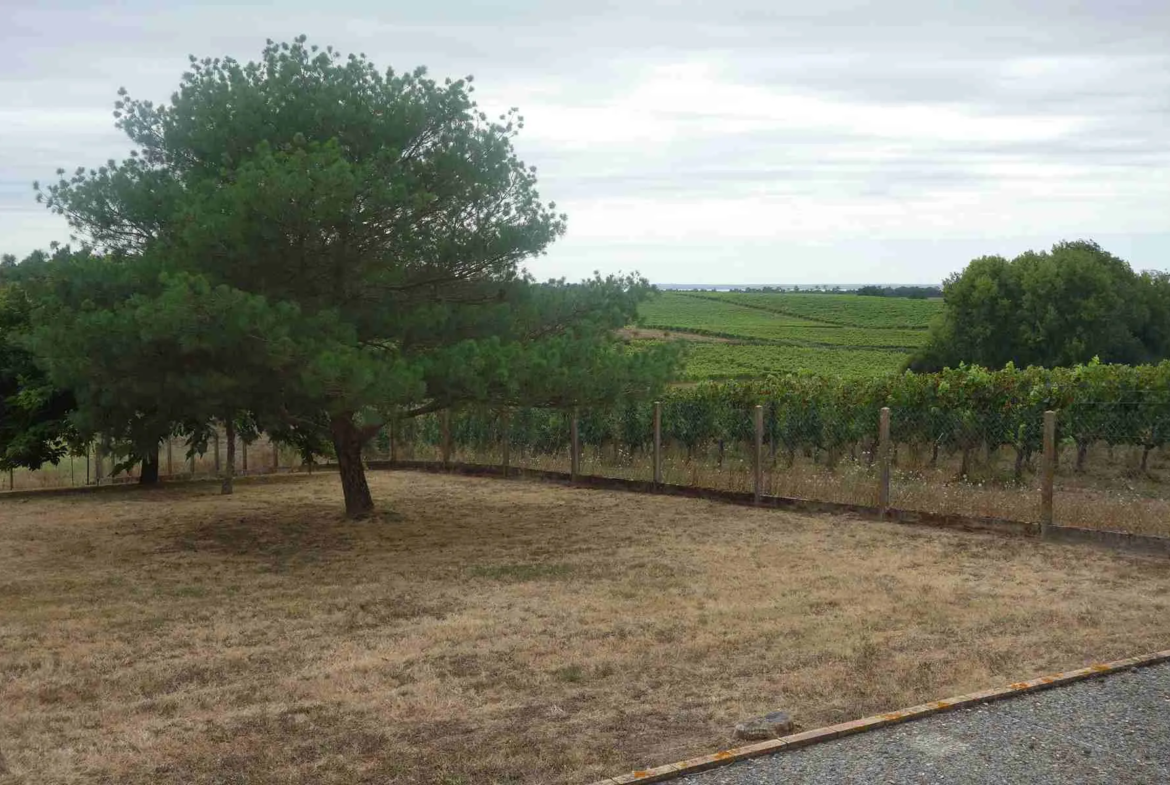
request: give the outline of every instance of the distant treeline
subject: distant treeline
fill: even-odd
[[[941,286],[881,286],[872,285],[859,288],[854,292],[858,295],[884,297],[894,297],[918,299],[941,298],[943,294]]]
[[[759,293],[779,294],[784,293],[815,294],[852,294],[865,296],[898,297],[917,299],[942,298],[942,286],[890,286],[870,285],[853,288],[844,288],[840,286],[817,285],[811,286],[770,286],[720,287],[705,289],[700,287],[688,288],[684,291],[701,292],[710,291],[714,292]]]

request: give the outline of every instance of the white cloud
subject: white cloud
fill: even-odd
[[[428,4],[336,2],[327,9],[292,0],[274,17],[269,6],[181,4],[162,11],[144,0],[129,0],[118,6],[21,5],[0,43],[0,247],[22,252],[66,234],[63,224],[33,204],[29,181],[50,178],[57,166],[93,165],[127,150],[108,115],[116,88],[124,83],[136,96],[166,99],[186,65],[186,53],[255,57],[266,37],[287,38],[300,32],[402,70],[425,62],[435,76],[476,74],[481,100],[490,112],[518,105],[528,122],[517,144],[522,158],[539,167],[542,193],[570,213],[569,235],[531,265],[536,272],[575,277],[596,269],[640,269],[654,279],[678,281],[935,281],[978,253],[1011,253],[1066,237],[1109,238],[1140,267],[1170,267],[1170,54],[1164,49],[1170,7],[1083,3],[1073,11],[1057,0],[1021,4],[1006,0],[946,7],[924,0],[871,4],[834,0],[799,6],[752,1],[593,4],[505,0],[490,7],[440,0]]]

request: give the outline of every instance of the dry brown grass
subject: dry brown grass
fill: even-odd
[[[1170,564],[1089,549],[844,519],[746,509],[693,500],[410,473],[375,473],[374,493],[392,513],[358,525],[341,520],[337,478],[325,475],[240,483],[236,496],[220,497],[212,485],[0,500],[0,747],[15,783],[568,783],[706,752],[728,744],[731,725],[744,717],[783,707],[807,728],[1110,658],[1164,648],[1170,643]]]
[[[1092,448],[1084,472],[1075,472],[1075,449],[1063,449],[1055,482],[1054,505],[1055,522],[1059,525],[1170,536],[1170,450],[1154,451],[1147,471],[1138,470],[1139,450],[1119,448],[1112,452],[1102,445]],[[891,475],[891,503],[896,509],[1035,522],[1040,520],[1040,489],[1038,476],[1029,470],[1017,484],[1013,469],[1014,457],[1006,447],[994,454],[973,459],[969,476],[960,479],[961,455],[943,455],[934,466],[924,454],[917,460],[904,449]],[[846,457],[830,468],[822,458],[798,457],[790,467],[782,455],[775,461],[766,455],[764,493],[807,500],[876,506],[878,502],[878,470],[860,451],[856,458]],[[721,465],[713,448],[687,459],[685,451],[671,446],[664,449],[663,478],[666,483],[744,492],[754,489],[751,460],[736,446],[729,448]],[[581,466],[582,474],[648,481],[654,475],[651,458],[644,454],[614,458],[612,448],[586,448]],[[562,454],[512,455],[512,465],[565,472],[570,468],[567,448]],[[454,458],[472,463],[499,464],[500,451],[463,451]],[[402,451],[401,457],[438,461],[438,449],[423,445]]]

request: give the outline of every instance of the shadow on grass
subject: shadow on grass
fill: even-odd
[[[295,520],[262,511],[254,511],[234,519],[219,517],[195,521],[175,532],[161,550],[165,552],[181,552],[261,559],[296,560],[316,560],[336,554],[353,551],[363,539],[356,525],[339,517],[335,507],[327,505],[301,507]],[[364,522],[359,526],[368,526],[371,522]]]

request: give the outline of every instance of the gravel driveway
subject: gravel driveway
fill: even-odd
[[[760,785],[805,783],[1021,783],[1033,785],[1080,783],[1170,783],[1170,664],[1160,664],[973,708],[946,713],[793,751],[747,761],[679,779],[680,785]]]

